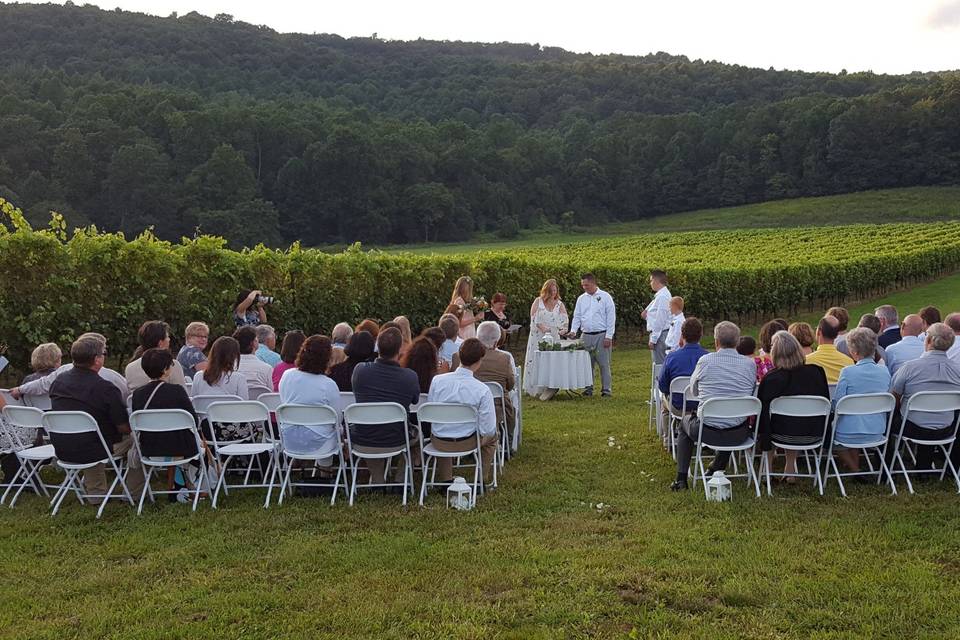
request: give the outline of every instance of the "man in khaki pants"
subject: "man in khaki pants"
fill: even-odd
[[[484,482],[488,484],[492,478],[492,466],[494,462],[498,440],[497,436],[496,415],[492,394],[486,385],[473,376],[479,368],[487,350],[479,340],[472,338],[464,341],[459,350],[460,367],[453,372],[435,376],[429,390],[428,401],[466,404],[475,407],[478,413],[478,423],[433,424],[431,428],[431,441],[438,450],[449,452],[469,451],[476,447],[476,431],[479,430]],[[437,463],[437,474],[441,482],[452,482],[452,462],[450,458],[438,458]]]
[[[139,496],[144,484],[144,476],[139,459],[135,456],[127,411],[121,392],[116,386],[98,375],[107,355],[106,342],[95,336],[85,335],[75,341],[71,347],[72,369],[58,375],[50,388],[52,411],[83,411],[92,416],[97,423],[105,441],[115,454],[127,454],[128,464],[125,480],[132,496]],[[99,440],[93,441],[88,434],[57,434],[52,440],[59,458],[73,462],[91,462],[102,459],[104,455]],[[83,472],[84,491],[89,494],[104,496],[108,488],[103,464]],[[91,498],[90,502],[98,504],[103,498]]]

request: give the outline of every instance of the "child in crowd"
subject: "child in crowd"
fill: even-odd
[[[681,334],[681,327],[685,321],[685,317],[683,312],[684,306],[684,298],[675,296],[670,299],[671,322],[666,339],[667,350],[671,351],[678,348]]]
[[[737,348],[737,352],[741,355],[752,358],[754,358],[757,346],[756,340],[750,336],[741,336]]]

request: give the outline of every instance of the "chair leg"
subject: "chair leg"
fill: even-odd
[[[915,492],[913,488],[912,483],[909,477],[909,473],[905,465],[905,462],[901,454],[899,445],[897,446],[894,455],[891,466],[891,468],[895,473],[898,460],[910,494],[914,494]]]
[[[352,479],[351,486],[348,503],[351,506],[353,506],[354,502],[357,484],[357,473],[358,469],[359,459],[351,458],[353,463],[352,466]]]
[[[226,474],[228,471],[228,466],[233,456],[228,456],[221,467],[211,504],[212,509],[216,509],[220,490],[224,487],[225,494],[229,495],[226,490],[225,485],[226,485],[225,478]]]
[[[287,460],[287,467],[280,489],[278,499],[278,505],[282,504],[286,491],[290,486],[290,477],[293,466],[293,460]],[[336,490],[334,489],[334,495]]]
[[[880,452],[879,462],[881,468],[879,472],[880,477],[885,473],[893,495],[897,495],[897,490],[890,468],[888,468],[885,458],[885,446],[884,451]]]
[[[114,479],[102,501],[98,509],[96,517],[100,518],[107,504],[111,498],[114,490],[119,482],[121,482],[122,476],[118,474]],[[125,492],[129,495],[128,491]]]
[[[206,476],[206,472],[205,463],[202,456],[198,460],[198,469],[199,469],[196,480],[194,482],[195,485],[194,490],[194,498],[192,507],[192,511],[196,511],[200,497],[202,481]]]
[[[79,473],[74,470],[68,470],[59,490],[55,495],[51,502],[53,506],[51,514],[52,516],[57,514],[64,498],[71,490],[74,480]]]
[[[753,447],[749,449],[744,451],[744,463],[747,468],[748,482],[752,479],[755,487],[755,494],[757,498],[761,497],[759,478],[753,465],[754,453]]]
[[[272,494],[273,489],[276,483],[277,464],[275,462],[276,450],[270,452],[270,458],[267,469],[263,476],[265,484],[267,484],[267,493],[264,504],[264,509],[268,508]]]
[[[141,515],[145,498],[149,490],[150,486],[150,480],[152,475],[153,467],[148,466],[144,481],[144,486],[140,498],[137,511],[137,515]]]
[[[769,459],[765,452],[761,452],[761,461],[760,463],[761,473],[765,478],[766,487],[768,496],[772,496],[771,477],[771,471]]]
[[[420,495],[419,500],[419,505],[424,507],[425,496],[426,496],[429,468],[431,460],[431,456],[427,455],[425,458],[424,465],[422,468],[422,478]]]
[[[824,485],[821,473],[821,466],[820,462],[821,456],[819,453],[814,456],[815,467],[814,471],[819,492],[822,497],[824,494]]]

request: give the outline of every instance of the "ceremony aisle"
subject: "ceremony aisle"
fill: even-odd
[[[14,509],[0,508],[0,568],[7,577],[0,586],[0,636],[6,638],[125,637],[258,638],[280,637],[483,638],[644,637],[727,638],[735,627],[739,637],[911,637],[920,629],[950,637],[960,629],[960,508],[950,484],[923,484],[918,495],[892,497],[877,487],[854,485],[843,500],[833,485],[822,499],[809,486],[777,487],[773,498],[756,499],[737,481],[732,504],[707,504],[699,490],[677,494],[666,490],[675,470],[647,426],[648,350],[619,347],[614,353],[614,399],[559,397],[549,402],[526,400],[524,442],[519,456],[509,463],[498,490],[480,499],[474,512],[447,511],[435,493],[424,507],[401,508],[399,496],[362,495],[352,509],[343,500],[331,508],[324,499],[296,498],[264,511],[259,491],[232,493],[215,513],[204,503],[195,515],[182,505],[156,504],[138,518],[127,506],[111,505],[100,522],[90,509],[68,501],[61,515],[51,519],[41,499],[26,495]]]

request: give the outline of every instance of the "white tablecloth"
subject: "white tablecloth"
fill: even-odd
[[[575,351],[539,351],[535,353],[536,363],[536,386],[557,389],[580,389],[593,385],[592,372],[589,354],[584,350]]]

